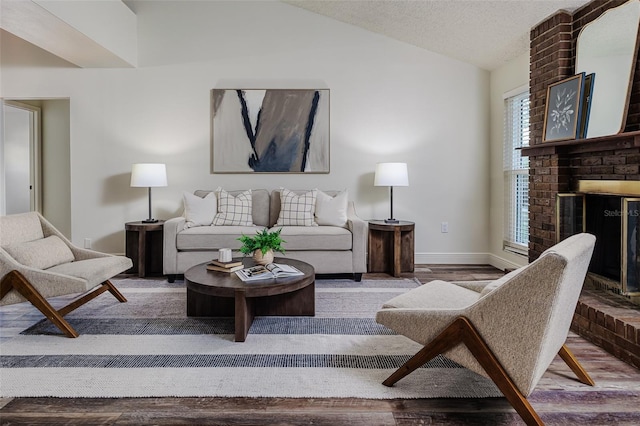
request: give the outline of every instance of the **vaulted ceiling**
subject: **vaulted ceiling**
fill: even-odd
[[[490,70],[499,67],[508,61],[528,51],[530,28],[561,9],[571,11],[589,2],[589,0],[280,0],[290,5],[380,34]],[[0,28],[26,40],[81,67],[108,67],[137,66],[136,16],[126,6],[142,0],[102,1],[1,0]],[[183,7],[189,7],[190,2],[181,0]]]
[[[289,4],[429,50],[473,64],[481,68],[491,70],[528,51],[530,29],[547,17],[562,9],[572,11],[590,1],[588,0],[281,0]]]

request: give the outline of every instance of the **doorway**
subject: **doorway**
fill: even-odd
[[[47,99],[8,99],[0,100],[0,215],[26,211],[38,211],[61,232],[70,239],[71,235],[71,205],[70,102],[70,98],[51,98]],[[22,135],[15,149],[19,154],[15,154],[13,145],[7,141],[14,132]],[[21,130],[11,130],[13,125],[6,126],[5,121],[16,121],[23,125],[14,127]]]
[[[0,215],[22,213],[32,211],[41,211],[41,111],[39,107],[15,101],[2,101],[2,146],[0,150],[0,175],[2,179],[2,185],[0,185]]]

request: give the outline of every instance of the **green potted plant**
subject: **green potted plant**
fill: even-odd
[[[240,250],[244,255],[253,254],[254,261],[259,264],[267,264],[273,262],[274,256],[274,251],[276,251],[284,254],[286,250],[282,247],[282,243],[286,242],[279,236],[283,228],[277,229],[279,230],[269,232],[269,230],[265,229],[261,231],[257,231],[255,236],[251,237],[243,234],[238,240],[242,243]]]

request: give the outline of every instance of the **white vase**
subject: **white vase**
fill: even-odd
[[[273,262],[274,258],[274,254],[272,250],[268,250],[264,255],[260,249],[257,250],[255,250],[253,254],[253,258],[256,263],[256,264],[265,265]]]

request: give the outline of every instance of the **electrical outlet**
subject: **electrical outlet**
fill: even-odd
[[[448,233],[449,231],[449,226],[448,222],[442,222],[441,225],[441,233]]]
[[[84,241],[84,248],[89,249],[91,249],[92,240],[89,238],[85,238]]]

